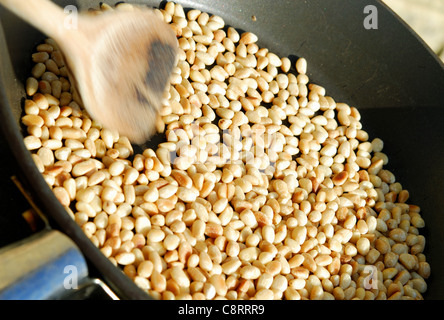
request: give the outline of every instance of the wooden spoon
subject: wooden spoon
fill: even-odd
[[[98,15],[82,13],[75,17],[69,17],[59,6],[48,0],[0,0],[1,4],[48,36],[55,40],[63,53],[72,80],[85,108],[92,118],[111,130],[116,130],[138,145],[146,142],[155,131],[155,122],[171,72],[177,61],[178,43],[174,31],[150,9],[138,7],[132,12],[114,10]]]

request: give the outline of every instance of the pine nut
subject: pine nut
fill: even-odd
[[[250,280],[259,278],[260,274],[260,269],[254,266],[245,266],[240,269],[240,276],[245,279]]]
[[[116,255],[116,261],[121,265],[128,265],[132,264],[135,260],[135,256],[133,253],[129,252],[124,252]]]

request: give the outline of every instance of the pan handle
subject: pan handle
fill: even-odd
[[[67,299],[110,299],[117,300],[118,298],[103,282],[97,279],[91,279],[88,275],[88,267],[85,259],[72,240],[62,233],[55,230],[46,229],[23,240],[0,249],[0,264],[1,268],[0,277],[0,300],[44,300]]]

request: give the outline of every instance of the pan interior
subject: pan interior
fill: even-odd
[[[359,109],[364,127],[371,137],[380,137],[384,142],[386,152],[390,160],[388,167],[404,187],[410,191],[411,201],[420,206],[426,223],[425,234],[427,240],[426,253],[432,267],[432,273],[426,298],[443,298],[444,293],[440,289],[444,284],[444,264],[443,253],[437,249],[444,240],[444,234],[440,229],[444,224],[442,216],[438,214],[444,206],[444,198],[440,196],[444,190],[444,170],[441,165],[444,160],[444,151],[441,147],[444,129],[440,122],[444,117],[444,98],[442,92],[444,85],[444,72],[443,65],[413,32],[379,1],[356,1],[352,3],[337,0],[327,1],[280,1],[278,6],[272,1],[241,1],[229,0],[216,2],[211,0],[191,1],[179,1],[186,8],[195,8],[224,17],[227,24],[241,31],[251,31],[258,35],[260,46],[266,47],[282,56],[288,56],[294,62],[299,57],[306,57],[311,81],[325,87],[329,95]],[[29,58],[35,46],[43,40],[45,36],[1,9],[0,17],[12,66],[11,70],[1,67],[2,77],[5,81],[14,119],[20,124],[21,100],[24,96],[23,86],[32,65]],[[364,26],[364,7],[372,3],[378,10],[378,29],[367,30]],[[99,1],[78,0],[76,4],[80,10],[98,6]],[[143,147],[155,146],[163,139],[160,135]],[[159,1],[133,1],[158,7]],[[62,6],[71,5],[72,1],[55,1]],[[110,6],[118,1],[109,1]]]

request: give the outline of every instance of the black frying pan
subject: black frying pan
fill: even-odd
[[[179,2],[186,8],[194,8],[222,16],[227,24],[235,27],[242,31],[251,31],[259,36],[259,44],[282,56],[289,56],[294,62],[297,57],[303,56],[308,60],[310,80],[325,87],[329,96],[358,108],[361,113],[364,128],[372,138],[379,137],[385,141],[384,149],[390,160],[388,167],[411,196],[409,202],[420,206],[427,226],[423,231],[427,241],[425,253],[432,269],[432,275],[428,281],[428,290],[425,297],[431,299],[444,299],[444,249],[440,248],[444,240],[444,196],[444,152],[442,140],[444,136],[444,66],[426,45],[395,15],[381,2],[373,0],[285,0],[273,1],[263,0],[241,1],[184,0]],[[31,66],[30,57],[36,44],[46,37],[0,7],[0,17],[4,35],[0,32],[0,108],[4,138],[8,141],[19,168],[21,177],[25,180],[34,197],[39,200],[41,208],[48,214],[52,227],[61,230],[74,240],[89,262],[92,269],[104,278],[110,287],[123,299],[145,299],[149,297],[139,289],[118,269],[111,264],[91,243],[76,224],[66,214],[35,167],[22,141],[23,135],[20,126],[20,118],[24,93],[23,85],[30,72]],[[369,13],[364,13],[364,8],[371,5],[377,9],[377,29],[366,29],[363,22]],[[75,3],[81,10],[98,6],[99,0],[56,0],[62,6]],[[160,1],[133,1],[158,7]],[[112,6],[119,1],[105,1]]]

